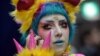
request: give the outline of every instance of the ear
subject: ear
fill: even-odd
[[[62,0],[65,2],[72,4],[73,6],[77,6],[80,2],[82,0]]]
[[[17,9],[20,10],[27,10],[34,4],[34,0],[19,0],[17,4]]]
[[[13,40],[16,46],[18,53],[20,53],[22,51],[23,47],[14,39]]]

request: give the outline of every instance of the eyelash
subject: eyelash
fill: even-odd
[[[43,29],[48,30],[50,30],[52,27],[53,26],[49,24],[45,24],[43,27]]]
[[[63,28],[67,28],[67,23],[66,22],[62,22],[61,24],[60,22],[61,27]]]
[[[41,27],[46,30],[50,30],[52,27],[52,25],[48,24],[46,24]],[[61,25],[62,28],[67,28],[67,23],[65,22],[63,22],[58,25]]]

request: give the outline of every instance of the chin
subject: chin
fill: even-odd
[[[54,46],[53,50],[55,51],[55,56],[62,56],[62,55],[65,51],[66,50],[66,46],[64,45],[59,47],[58,46]]]
[[[65,49],[61,48],[63,49],[59,48],[61,49],[55,50],[55,56],[62,56],[65,51]]]

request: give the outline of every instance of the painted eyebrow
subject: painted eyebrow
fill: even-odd
[[[52,23],[54,22],[52,21],[46,20],[48,21],[44,22],[41,23],[49,23],[47,22]]]
[[[45,22],[41,22],[41,26],[43,24],[51,24],[49,23],[53,24],[53,21],[49,21],[49,20]]]
[[[65,20],[61,20],[58,22],[68,22]]]
[[[49,21],[49,19],[46,23],[53,23],[55,22],[50,20],[51,21]],[[65,20],[61,20],[58,22],[68,22]]]
[[[49,21],[49,20],[46,22],[53,23],[55,21]]]

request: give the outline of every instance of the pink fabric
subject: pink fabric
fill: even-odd
[[[80,54],[75,54],[75,56],[84,56],[86,55]]]

